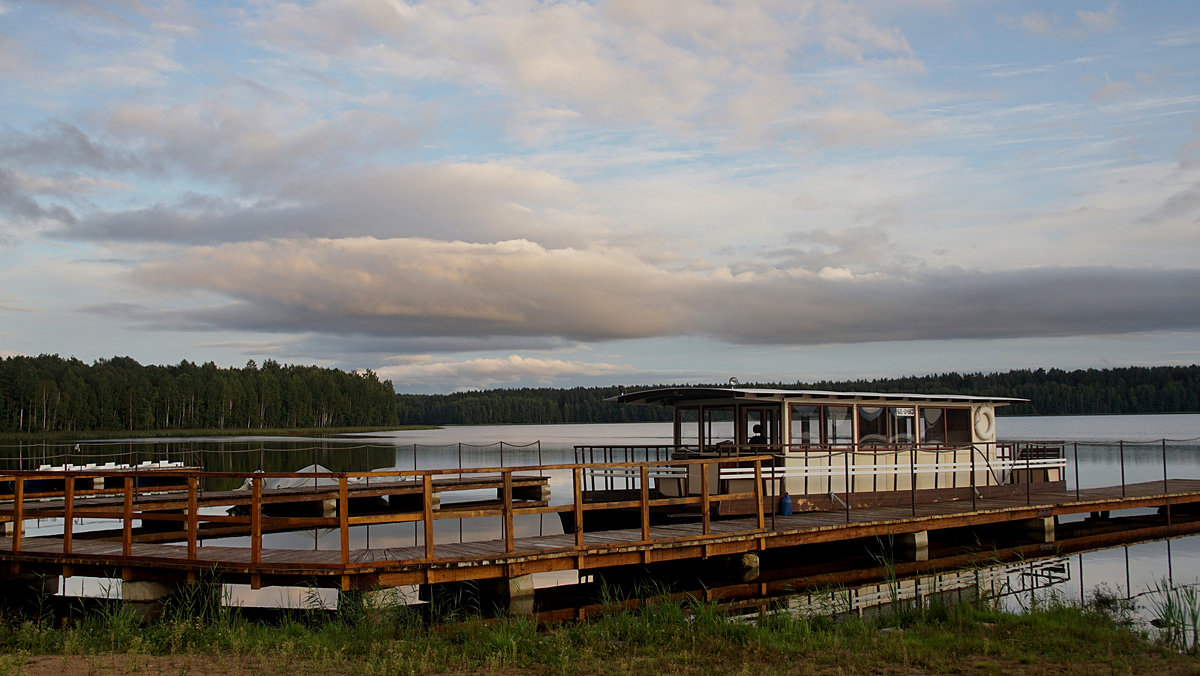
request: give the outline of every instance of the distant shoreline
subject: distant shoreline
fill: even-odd
[[[323,437],[352,434],[365,434],[398,431],[440,429],[439,425],[394,425],[378,427],[342,427],[274,429],[192,429],[152,430],[106,430],[0,433],[0,442],[61,441],[86,440],[90,441],[107,440],[116,441],[130,439],[208,437]]]

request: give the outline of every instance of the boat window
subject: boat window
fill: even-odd
[[[923,407],[921,410],[921,439],[923,443],[944,443],[947,441],[945,425],[945,409],[939,408],[929,408]]]
[[[798,445],[842,444],[852,443],[853,439],[852,409],[848,406],[830,406],[791,404],[790,443]]]
[[[859,406],[858,411],[858,422],[859,442],[864,444],[877,443],[886,443],[888,439],[887,418],[884,414],[884,407]]]
[[[806,405],[792,404],[791,410],[790,444],[822,444],[821,432],[822,426],[822,407],[813,405]]]
[[[824,411],[826,424],[826,444],[848,444],[853,443],[854,434],[852,416],[852,406],[826,406]]]
[[[971,418],[970,409],[964,408],[949,408],[946,412],[946,427],[947,441],[950,443],[969,443],[972,441]]]
[[[675,442],[678,444],[688,446],[695,446],[699,445],[699,435],[700,431],[699,418],[699,409],[696,407],[676,407],[675,412],[678,437]]]
[[[706,407],[702,409],[704,422],[703,429],[704,437],[702,441],[704,446],[713,446],[725,442],[732,442],[736,439],[735,434],[735,416],[733,407]]]
[[[889,442],[902,444],[915,442],[915,407],[891,407],[887,409],[889,418],[888,423],[890,432],[889,437]]]
[[[971,442],[970,417],[970,410],[963,408],[931,408],[921,407],[921,439],[923,443],[967,443]]]
[[[859,406],[858,411],[859,433],[859,441],[864,444],[883,443],[911,443],[915,438],[915,407],[881,407]]]

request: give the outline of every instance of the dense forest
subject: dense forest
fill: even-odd
[[[11,357],[0,360],[0,432],[127,430],[306,428],[395,425],[396,401],[390,381],[380,381],[373,372],[358,373],[311,366],[281,365],[269,359],[260,367],[251,361],[243,368],[219,368],[211,362],[200,365],[185,361],[173,366],[144,366],[127,356],[103,359],[90,364],[53,355]]]
[[[749,387],[859,391],[957,394],[1011,397],[1030,400],[1002,410],[1008,415],[1056,415],[1200,412],[1200,365],[1181,367],[1137,367],[1101,370],[1021,370],[1002,373],[944,374],[873,380],[742,384]],[[617,394],[617,387],[558,389],[498,389],[441,395],[398,395],[398,414],[400,424],[449,424],[623,422],[670,420],[670,409],[653,406],[622,406],[602,400]],[[628,391],[661,386],[631,386]]]
[[[617,387],[496,389],[441,395],[394,394],[390,381],[380,381],[373,372],[349,372],[313,366],[281,365],[269,359],[260,366],[251,361],[243,368],[219,368],[210,362],[200,365],[186,361],[172,366],[144,366],[127,356],[103,359],[91,364],[54,355],[0,358],[0,432],[32,432],[203,429],[267,429],[380,426],[403,424],[475,424],[668,421],[670,410],[655,406],[622,406],[604,400],[617,394]],[[750,386],[777,388],[982,395],[1029,399],[1003,410],[1012,415],[1122,414],[1126,413],[1200,412],[1200,365],[1169,367],[1137,367],[1101,370],[1021,370],[1002,373],[944,374],[888,379],[830,382],[758,383]],[[629,391],[663,386],[627,386]]]

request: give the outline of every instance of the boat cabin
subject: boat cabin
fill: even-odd
[[[1054,467],[1033,465],[1027,455],[1021,467],[1011,445],[997,443],[995,409],[1023,399],[977,396],[746,388],[732,387],[674,387],[619,394],[609,400],[627,404],[654,404],[674,407],[674,459],[722,458],[721,471],[710,473],[709,494],[745,492],[754,482],[738,471],[738,456],[766,456],[767,475],[780,489],[813,509],[853,500],[862,504],[882,504],[898,499],[899,493],[922,492],[927,499],[952,499],[1023,481],[1061,481],[1061,461],[1056,451]],[[698,494],[701,484],[694,464],[686,478],[658,480],[656,488],[662,496]]]

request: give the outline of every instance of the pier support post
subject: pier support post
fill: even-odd
[[[1047,543],[1055,541],[1055,517],[1045,517],[1025,520],[1021,525],[1030,538],[1036,542]]]
[[[448,612],[475,611],[487,614],[531,615],[534,610],[534,591],[533,576],[529,574],[511,577],[487,579],[468,582],[451,582],[420,586],[419,598],[430,603],[435,614]]]
[[[897,536],[897,550],[898,554],[908,561],[929,561],[929,542],[928,531],[918,531],[911,533],[907,533]]]
[[[145,580],[122,580],[121,585],[122,603],[144,621],[149,622],[161,616],[165,600],[176,591],[178,585],[159,581]]]
[[[504,611],[513,616],[525,616],[532,615],[534,611],[534,583],[532,574],[527,574],[506,578],[500,578],[481,582],[481,590],[484,594],[484,602],[490,599],[498,611]]]

